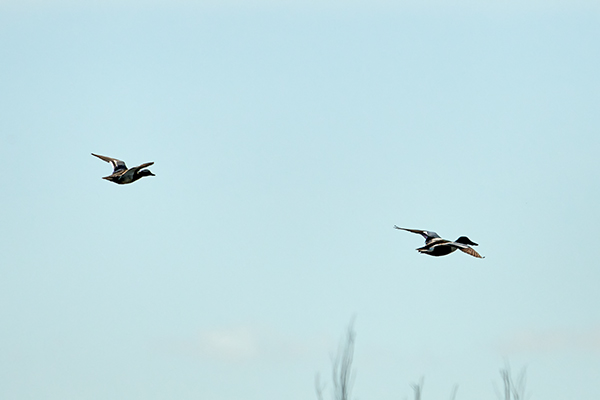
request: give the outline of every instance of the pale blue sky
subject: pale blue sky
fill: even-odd
[[[410,384],[425,376],[423,400],[448,398],[453,384],[459,384],[457,400],[496,399],[492,383],[507,360],[517,370],[526,365],[531,399],[600,399],[600,305],[598,261],[600,112],[600,11],[593,2],[463,2],[450,8],[437,1],[366,4],[278,2],[175,3],[134,1],[98,6],[69,1],[21,2],[0,0],[0,160],[3,173],[0,195],[0,399],[183,399],[224,400],[315,399],[313,383],[315,372],[330,380],[330,359],[352,316],[356,315],[356,397],[362,399],[396,400],[411,396]],[[423,238],[393,229],[393,225],[433,230],[452,240],[463,234],[479,243],[483,261],[460,253],[437,259],[417,254]],[[123,187],[100,179],[112,170],[90,152],[121,158],[131,166],[154,160],[153,176]]]

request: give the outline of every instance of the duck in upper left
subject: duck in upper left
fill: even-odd
[[[145,176],[156,176],[151,171],[145,168],[154,164],[154,162],[145,163],[141,165],[131,168],[127,168],[125,163],[123,161],[113,158],[91,153],[94,156],[99,158],[104,161],[111,163],[114,169],[112,174],[102,178],[118,184],[128,184],[136,181]]]

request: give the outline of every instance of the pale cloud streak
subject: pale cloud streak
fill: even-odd
[[[236,328],[224,328],[205,331],[199,333],[196,343],[197,349],[201,355],[233,362],[243,361],[255,358],[260,354],[260,337],[248,327],[238,327]]]
[[[191,337],[175,340],[171,339],[167,341],[169,349],[179,354],[203,360],[210,360],[222,362],[228,364],[243,364],[249,362],[263,361],[272,362],[294,362],[327,353],[331,346],[331,341],[324,338],[303,338],[291,337],[270,329],[262,329],[246,325],[202,329]]]
[[[502,343],[500,347],[502,351],[508,354],[521,353],[550,353],[566,351],[600,352],[600,326],[592,329],[579,331],[573,330],[552,330],[542,331],[526,330],[518,333]]]
[[[454,1],[440,0],[284,0],[0,0],[0,8],[8,8],[18,10],[47,9],[145,9],[162,8],[175,9],[179,8],[188,9],[269,9],[316,10],[323,9],[338,10],[369,9],[373,10],[387,9],[427,11],[444,10],[464,10],[490,12],[552,11],[561,10],[591,10],[600,11],[600,3],[594,0],[482,0],[458,0]]]

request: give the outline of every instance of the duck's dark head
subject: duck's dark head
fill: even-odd
[[[144,170],[140,170],[137,175],[141,178],[141,177],[148,176],[156,176],[151,171],[147,169],[142,169]]]
[[[469,238],[465,236],[461,236],[456,240],[454,241],[457,243],[469,245],[473,246],[477,246],[478,244],[474,242],[472,242]]]

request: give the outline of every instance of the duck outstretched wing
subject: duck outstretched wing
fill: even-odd
[[[463,245],[459,245],[461,246],[456,246],[458,249],[465,253],[477,258],[486,258],[482,256],[479,253],[469,246]]]
[[[423,230],[413,229],[403,228],[397,226],[397,225],[393,225],[395,229],[404,230],[413,233],[419,234],[425,238],[426,243],[430,243],[433,239],[440,238],[440,236],[435,232]]]
[[[92,153],[91,152],[92,155],[97,157],[103,160],[104,161],[109,162],[113,167],[114,168],[113,173],[114,174],[118,172],[125,171],[127,170],[126,164],[121,160],[105,156],[99,155]]]
[[[135,173],[140,170],[149,166],[153,165],[155,163],[153,162],[148,162],[132,168],[130,169]]]

